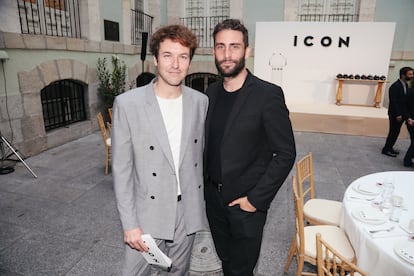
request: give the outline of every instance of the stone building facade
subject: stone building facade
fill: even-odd
[[[132,85],[137,76],[143,72],[156,73],[151,56],[147,54],[145,61],[141,63],[141,45],[134,42],[131,34],[134,30],[134,20],[131,16],[136,0],[74,0],[58,1],[12,0],[0,2],[0,132],[25,156],[30,156],[81,137],[98,130],[96,116],[99,111],[105,112],[97,95],[98,80],[97,71],[97,62],[100,57],[110,59],[112,55],[116,55],[127,64],[127,88]],[[372,0],[362,1],[354,0],[359,6],[359,21],[396,21],[399,43],[393,50],[387,79],[397,79],[400,66],[412,66],[414,59],[414,51],[409,34],[412,18],[411,14],[405,16],[401,11],[411,10],[412,4],[390,3],[386,0]],[[48,131],[45,128],[45,120],[41,102],[41,91],[60,80],[70,80],[83,85],[86,119]],[[74,37],[25,32],[19,14],[30,3],[42,3],[46,5],[63,5],[55,3],[73,3],[79,4],[78,15],[79,35]],[[265,0],[261,1],[239,0],[225,0],[229,12],[228,17],[242,19],[249,31],[250,41],[254,48],[255,23],[259,21],[298,21],[298,12],[303,1],[295,0]],[[152,17],[151,33],[161,25],[182,23],[181,19],[186,16],[186,0],[142,0],[145,16]],[[197,49],[188,74],[199,73],[217,74],[212,55],[212,50],[208,47]],[[115,22],[119,28],[119,41],[113,41],[106,39],[104,20]],[[253,68],[254,56],[247,60],[247,68]],[[392,13],[388,6],[401,5],[397,12]],[[210,1],[216,3],[221,1]]]

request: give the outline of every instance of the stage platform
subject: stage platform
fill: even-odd
[[[290,113],[293,129],[296,131],[303,131],[327,133],[339,134],[356,135],[378,137],[386,137],[389,128],[388,111],[385,107],[377,108],[368,106],[338,105],[334,104],[294,103],[287,103]],[[408,137],[407,128],[403,126],[399,137],[404,138]]]

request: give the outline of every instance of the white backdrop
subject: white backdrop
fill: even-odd
[[[304,22],[256,22],[256,33],[254,67],[254,74],[261,78],[280,85],[284,91],[287,103],[312,103],[335,104],[337,82],[335,77],[339,73],[348,74],[383,75],[387,76],[394,35],[395,23],[367,22],[344,23]],[[344,99],[348,96],[344,88]],[[370,91],[375,89],[371,86]]]

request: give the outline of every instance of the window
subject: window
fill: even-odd
[[[62,10],[64,11],[65,9],[65,0],[45,0],[45,6],[51,8]]]
[[[21,32],[25,34],[38,34],[54,36],[72,37],[79,38],[81,37],[80,23],[79,6],[78,0],[44,0],[40,1],[32,0],[17,0],[18,12],[19,13]]]
[[[73,123],[86,120],[84,93],[84,89],[83,85],[72,80],[61,80],[54,82],[41,90],[41,99],[43,114],[45,129],[47,131],[69,125]]]
[[[214,0],[210,1],[204,0],[185,0],[186,6],[186,17],[210,16],[229,16],[229,0]]]
[[[131,40],[133,45],[143,45],[143,43],[148,43],[148,39],[145,41],[143,33],[147,33],[147,38],[151,36],[152,32],[152,25],[153,17],[145,13],[144,12],[144,0],[135,0],[135,5],[131,12],[132,17],[131,19],[132,25],[131,29],[132,33]]]
[[[135,0],[135,10],[137,10],[143,12],[144,12],[144,0]]]
[[[182,24],[188,27],[198,37],[199,47],[212,47],[212,42],[211,35],[215,25],[220,22],[229,17],[229,0],[214,0],[210,1],[204,0],[186,0],[185,3],[185,18],[181,18]]]
[[[299,21],[318,21],[341,22],[353,22],[358,21],[359,7],[359,0],[301,0],[299,8]]]
[[[208,86],[212,83],[217,81],[220,77],[217,75],[209,73],[195,73],[187,76],[185,80],[185,84],[190,87],[203,93],[205,92]]]

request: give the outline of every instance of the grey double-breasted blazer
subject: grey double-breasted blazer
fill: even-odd
[[[177,203],[177,179],[167,134],[159,106],[153,89],[154,79],[149,85],[128,91],[116,97],[113,108],[113,117],[111,138],[112,168],[117,205],[124,231],[139,227],[144,231],[158,239],[173,240]],[[182,132],[179,165],[179,175],[183,207],[186,233],[190,234],[200,230],[207,229],[203,191],[203,171],[202,158],[204,143],[204,123],[208,105],[208,99],[204,94],[183,85],[182,90],[183,111]]]

